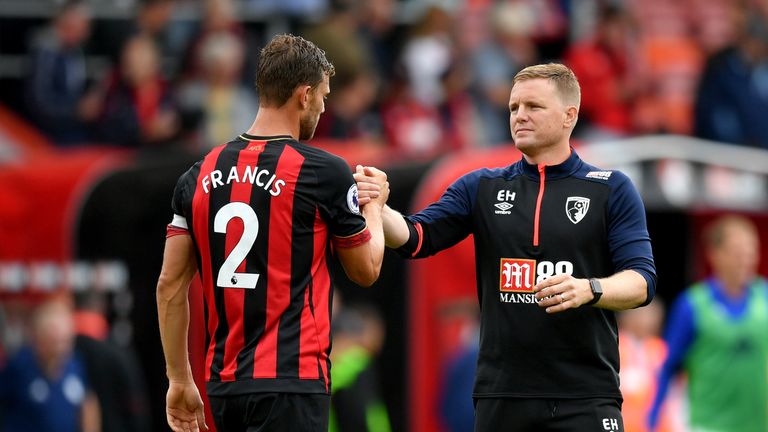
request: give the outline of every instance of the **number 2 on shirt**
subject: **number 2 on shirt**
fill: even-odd
[[[236,273],[237,267],[243,262],[250,251],[256,239],[259,228],[258,216],[250,206],[241,202],[231,202],[222,207],[216,214],[214,221],[214,231],[218,233],[226,233],[227,224],[234,217],[240,218],[243,222],[243,233],[240,239],[222,265],[219,270],[217,281],[217,286],[224,288],[242,288],[255,289],[260,275],[256,273]]]

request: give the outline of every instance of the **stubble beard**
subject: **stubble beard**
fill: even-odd
[[[311,139],[314,135],[317,125],[320,116],[314,119],[312,115],[308,115],[301,119],[300,122],[299,141],[307,141]]]

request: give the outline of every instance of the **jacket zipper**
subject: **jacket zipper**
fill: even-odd
[[[539,233],[540,217],[541,203],[542,203],[545,186],[545,164],[539,164],[538,169],[540,177],[540,183],[538,195],[536,205],[534,223],[533,246],[538,248],[539,244]]]

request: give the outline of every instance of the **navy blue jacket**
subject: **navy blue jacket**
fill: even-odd
[[[474,397],[525,397],[558,398],[609,397],[620,399],[617,319],[612,311],[586,306],[550,315],[537,305],[532,289],[536,283],[555,274],[568,273],[578,278],[606,277],[630,268],[646,278],[648,288],[646,305],[655,293],[656,275],[642,201],[629,179],[619,171],[606,171],[586,164],[573,152],[561,165],[541,167],[529,164],[523,159],[505,168],[477,170],[463,176],[448,188],[440,200],[407,219],[411,236],[398,252],[414,259],[429,256],[458,243],[470,234],[474,236],[478,296],[481,309],[480,351]]]

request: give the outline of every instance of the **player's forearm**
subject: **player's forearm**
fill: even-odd
[[[601,278],[600,281],[603,291],[603,295],[595,306],[612,310],[624,310],[634,308],[644,303],[647,296],[647,283],[644,277],[637,272],[632,270],[626,270],[615,274],[607,278]]]
[[[400,247],[408,241],[410,233],[406,222],[401,214],[388,206],[384,206],[382,213],[383,230],[385,243],[387,247],[395,249]]]
[[[369,230],[371,234],[371,238],[368,242],[371,262],[372,279],[369,285],[376,281],[379,276],[382,264],[385,247],[385,235],[383,229],[383,223],[382,218],[383,210],[374,205],[364,207],[363,213]]]
[[[158,315],[161,339],[166,362],[167,376],[170,381],[192,381],[192,376],[188,356],[188,340],[189,308],[186,287],[181,289],[179,282],[167,282],[162,279],[158,282],[157,295]]]

